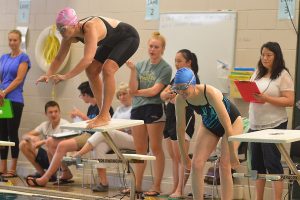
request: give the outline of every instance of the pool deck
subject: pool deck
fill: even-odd
[[[24,178],[15,177],[17,178],[11,178],[7,179],[14,185],[9,187],[9,184],[0,183],[0,190],[7,190],[33,194],[35,196],[41,196],[45,195],[46,196],[59,197],[63,199],[81,199],[92,200],[109,199],[113,200],[115,199],[119,199],[130,200],[129,195],[125,196],[120,192],[122,188],[112,188],[111,186],[108,192],[92,192],[89,184],[82,187],[81,180],[82,179],[74,180],[76,182],[72,183],[58,186],[52,183],[48,183],[45,187],[28,187]],[[144,200],[155,200],[168,199],[167,195],[163,195],[160,197],[145,197]],[[185,199],[189,199],[187,196]],[[138,199],[143,199],[141,198],[135,198]],[[57,198],[52,198],[55,199]]]

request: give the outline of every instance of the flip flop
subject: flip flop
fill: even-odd
[[[25,179],[32,178],[40,178],[42,175],[37,172],[36,173],[28,175]]]
[[[126,188],[122,190],[121,192],[122,193],[120,194],[129,195],[131,190],[129,189],[131,188]],[[141,194],[144,192],[140,191],[135,191],[136,194]]]
[[[68,179],[60,179],[62,178],[58,179],[57,180],[54,184],[53,182],[53,185],[63,185],[67,184],[74,183],[74,180]]]
[[[36,180],[36,178],[28,177],[27,179],[26,177],[26,182],[28,186],[33,187],[46,187],[43,185],[39,185]],[[32,183],[34,184],[32,185],[31,183]],[[30,182],[28,181],[32,181]]]
[[[55,173],[54,176],[53,174],[49,180],[49,182],[56,182],[57,181],[57,177]]]
[[[8,172],[2,174],[1,176],[4,178],[12,178],[17,177],[16,171],[14,170],[11,170],[7,171]]]
[[[146,191],[148,192],[144,192],[144,196],[147,196],[156,197],[160,195],[160,192],[154,191]]]
[[[130,194],[130,188],[124,188],[121,192],[121,194],[127,194],[125,195]]]

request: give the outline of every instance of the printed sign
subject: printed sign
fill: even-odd
[[[146,14],[145,19],[148,20],[158,20],[159,18],[159,0],[146,0]]]
[[[29,20],[30,8],[30,0],[19,0],[19,4],[18,17],[18,21],[19,23],[28,24]]]

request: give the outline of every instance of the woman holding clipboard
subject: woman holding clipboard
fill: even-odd
[[[250,103],[249,112],[250,129],[249,132],[266,129],[287,129],[288,117],[285,108],[294,105],[294,86],[293,81],[285,65],[282,52],[280,46],[277,42],[267,42],[261,46],[261,54],[257,69],[251,78],[251,81],[254,81],[260,90],[260,94],[254,94],[255,99],[261,103]],[[260,174],[266,174],[267,172],[271,174],[283,174],[283,169],[280,161],[281,159],[281,155],[275,144],[259,143],[251,143],[252,161],[251,159],[252,170],[256,170]],[[265,180],[259,178],[256,182],[256,200],[263,200],[264,192]],[[275,200],[280,200],[283,192],[283,181],[275,181],[273,187],[274,188]]]

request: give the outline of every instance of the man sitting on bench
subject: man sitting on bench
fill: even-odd
[[[33,130],[29,132],[24,135],[22,140],[19,145],[20,149],[24,155],[36,169],[36,173],[34,174],[28,175],[28,177],[38,178],[42,176],[49,167],[49,159],[46,150],[42,147],[46,142],[47,137],[51,136],[54,134],[62,132],[60,128],[61,125],[69,123],[67,120],[61,118],[60,113],[60,108],[57,102],[53,101],[50,101],[45,104],[45,115],[47,116],[48,120],[42,123]],[[52,176],[49,181],[56,181],[56,176]]]

